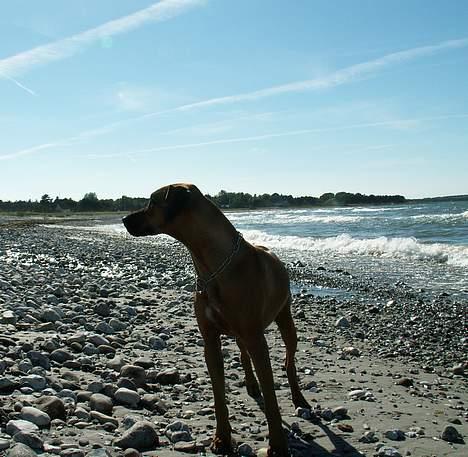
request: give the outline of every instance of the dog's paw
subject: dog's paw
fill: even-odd
[[[218,455],[229,456],[234,454],[233,449],[233,444],[231,439],[221,439],[219,436],[215,435],[211,444],[210,448],[213,453],[214,454]]]

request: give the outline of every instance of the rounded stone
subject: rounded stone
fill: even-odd
[[[445,441],[455,443],[462,443],[464,442],[463,437],[460,433],[455,427],[451,425],[447,425],[441,434],[441,438]]]
[[[96,393],[90,396],[89,405],[91,409],[108,415],[112,414],[113,408],[113,404],[111,398],[105,395],[98,393]]]
[[[39,427],[46,427],[50,425],[51,420],[50,416],[46,413],[37,408],[33,407],[23,407],[21,411],[21,415],[22,419],[26,420],[33,423]]]
[[[132,407],[136,407],[140,401],[140,395],[136,392],[132,390],[128,389],[124,387],[121,387],[115,392],[114,397],[117,401],[126,405],[128,405]]]
[[[6,455],[6,457],[36,457],[37,455],[35,451],[25,444],[19,443],[10,448]]]
[[[123,449],[133,448],[142,451],[152,450],[159,445],[159,439],[156,431],[151,422],[145,421],[139,421],[123,434],[121,438],[114,441],[115,445]]]

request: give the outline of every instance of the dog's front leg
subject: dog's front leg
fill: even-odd
[[[211,381],[214,397],[216,421],[216,431],[212,445],[212,451],[216,454],[226,455],[231,453],[232,449],[231,438],[231,428],[229,422],[228,410],[226,405],[225,392],[224,366],[221,348],[220,335],[214,330],[206,332],[206,329],[203,335],[205,347],[204,350],[205,359]]]

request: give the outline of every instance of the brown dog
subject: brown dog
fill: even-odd
[[[195,312],[199,328],[204,340],[205,358],[213,389],[217,424],[212,448],[215,453],[227,454],[232,451],[231,434],[225,397],[225,387],[223,361],[220,339],[221,334],[234,336],[240,349],[248,393],[253,396],[259,396],[259,388],[252,369],[252,359],[262,392],[269,431],[269,455],[288,456],[287,440],[283,432],[280,414],[275,393],[268,346],[263,332],[274,320],[278,326],[286,347],[286,369],[295,407],[309,407],[299,388],[294,359],[297,343],[296,332],[290,309],[291,299],[288,274],[284,266],[278,258],[263,247],[254,246],[244,240],[220,210],[192,184],[174,184],[159,189],[152,194],[147,207],[124,218],[123,222],[129,233],[135,236],[155,235],[165,233],[182,242],[190,251],[198,277],[195,298]]]

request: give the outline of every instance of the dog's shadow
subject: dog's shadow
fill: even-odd
[[[312,434],[307,433],[299,435],[291,433],[291,425],[282,419],[283,426],[288,434],[288,446],[293,457],[336,457],[340,456],[353,457],[361,457],[362,455],[354,446],[338,435],[325,424],[315,418],[308,421],[319,428],[328,438],[333,445],[334,449],[330,451],[314,441]],[[264,412],[264,404],[262,396],[253,398],[261,410]]]

